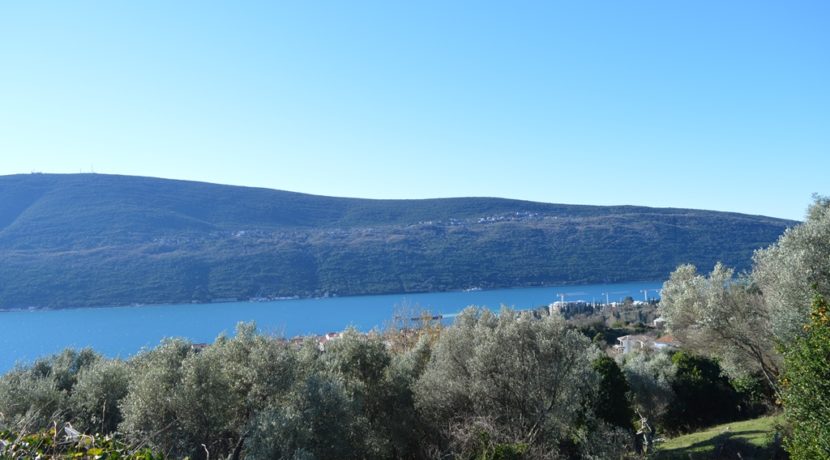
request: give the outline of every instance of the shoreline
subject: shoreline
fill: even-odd
[[[340,295],[335,294],[312,296],[283,296],[272,298],[226,299],[219,299],[215,301],[199,302],[179,302],[173,301],[142,303],[141,302],[117,305],[92,305],[61,307],[41,307],[37,306],[17,307],[0,307],[0,313],[41,312],[86,309],[133,308],[167,306],[224,304],[237,303],[273,303],[294,300],[314,300],[359,297],[369,297],[419,294],[465,292],[469,293],[502,290],[540,288],[540,289],[567,286],[577,287],[581,286],[612,285],[636,283],[652,284],[665,282],[665,280],[626,280],[619,281],[596,283],[588,282],[567,282],[539,285],[517,285],[501,287],[482,287],[478,286],[435,291],[414,291],[379,293],[371,293]],[[555,294],[550,297],[555,300]]]

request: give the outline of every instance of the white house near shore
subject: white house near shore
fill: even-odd
[[[655,339],[654,337],[643,335],[628,335],[617,338],[618,344],[613,347],[616,349],[621,350],[624,355],[635,351],[673,349],[679,348],[679,343],[672,335],[665,335]]]
[[[633,351],[637,351],[650,348],[653,338],[643,335],[627,335],[618,338],[618,345],[615,347],[621,349],[624,354],[627,354]]]

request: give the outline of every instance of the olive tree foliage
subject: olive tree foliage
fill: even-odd
[[[766,309],[769,313],[772,333],[781,344],[786,345],[803,334],[802,326],[809,320],[810,304],[814,292],[830,298],[830,198],[816,196],[808,211],[806,220],[801,224],[786,231],[775,244],[766,249],[757,251],[755,255],[752,277],[763,293]]]
[[[106,434],[115,432],[122,420],[120,404],[127,394],[131,377],[131,369],[126,362],[117,359],[109,360],[98,360],[79,372],[77,382],[74,386],[69,402],[72,418],[75,428],[87,433],[101,433]]]
[[[628,383],[634,408],[640,417],[648,420],[653,424],[662,424],[662,420],[676,396],[671,385],[677,370],[669,353],[662,351],[651,353],[632,353],[621,355],[621,362],[620,366]]]
[[[472,309],[459,316],[454,326],[420,333],[406,332],[404,346],[395,346],[389,336],[348,331],[339,339],[321,345],[310,339],[300,345],[257,333],[253,325],[240,325],[234,338],[220,337],[212,345],[196,346],[184,340],[169,340],[126,361],[104,359],[89,351],[68,351],[0,376],[0,427],[38,429],[68,420],[85,433],[118,431],[128,445],[145,446],[170,458],[451,458],[612,458],[630,449],[631,431],[609,425],[610,416],[597,409],[597,389],[604,380],[592,366],[599,354],[582,334],[568,329],[560,317],[535,318],[504,309],[500,314]]]
[[[423,370],[429,353],[429,338],[425,337],[409,351],[391,354],[387,343],[377,334],[363,335],[354,330],[347,330],[340,339],[327,342],[323,351],[316,347],[305,347],[299,352],[303,355],[301,366],[308,370],[295,384],[284,404],[273,407],[259,415],[253,430],[249,448],[249,454],[256,458],[413,458],[419,452],[426,431],[414,409],[414,400],[411,387]]]
[[[586,420],[592,417],[588,410],[598,378],[592,369],[589,355],[590,341],[577,332],[566,328],[564,321],[556,315],[535,320],[529,313],[517,313],[504,308],[498,316],[488,310],[468,308],[457,317],[452,328],[445,329],[437,342],[422,376],[415,386],[415,401],[417,409],[440,434],[439,450],[448,451],[462,458],[472,455],[490,459],[497,452],[514,455],[555,455],[561,446],[571,444],[587,448],[600,443],[586,442],[590,433],[595,434],[603,430],[589,430]]]
[[[777,392],[777,380],[780,370],[780,355],[776,350],[776,340],[772,333],[772,319],[761,291],[746,277],[735,277],[733,269],[717,264],[708,276],[700,275],[692,265],[682,265],[675,270],[663,287],[661,303],[662,314],[666,318],[668,327],[686,348],[704,356],[718,359],[724,371],[733,378],[762,374],[772,390]]]
[[[156,348],[133,359],[135,378],[130,382],[129,393],[120,406],[124,420],[119,429],[126,434],[127,439],[137,442],[145,442],[152,447],[173,455],[187,451],[189,438],[178,423],[178,406],[181,400],[175,396],[182,379],[182,364],[185,358],[194,353],[191,344],[180,340],[167,340]]]
[[[257,458],[379,458],[388,446],[376,430],[382,422],[384,383],[390,357],[381,342],[375,338],[365,337],[350,329],[340,339],[328,342],[323,349],[309,341],[299,351],[298,365],[302,370],[296,377],[281,404],[275,404],[258,414],[252,429],[251,439],[247,448],[248,455]]]
[[[248,458],[284,458],[289,459],[322,458],[365,458],[367,453],[363,448],[363,441],[367,434],[367,427],[354,400],[350,400],[343,382],[327,377],[324,373],[314,372],[301,379],[282,405],[270,407],[256,415],[246,452]]]
[[[101,356],[90,349],[76,350],[68,349],[58,354],[37,360],[30,366],[19,366],[0,377],[0,424],[28,430],[36,430],[45,428],[52,423],[71,421],[73,417],[70,399],[80,376],[87,369],[93,366],[101,360]]]
[[[123,422],[120,427],[130,441],[147,443],[153,448],[176,457],[190,456],[197,458],[207,455],[228,454],[242,449],[251,423],[259,411],[283,401],[292,385],[298,370],[296,352],[273,338],[257,334],[253,325],[242,324],[237,330],[237,335],[232,339],[221,337],[211,345],[198,350],[186,341],[170,340],[153,350],[134,359],[135,372],[129,388],[129,393],[122,403]]]
[[[725,372],[732,377],[742,377],[752,374],[761,374],[771,390],[780,395],[778,380],[782,367],[782,359],[777,349],[785,348],[804,333],[802,327],[809,319],[809,308],[813,285],[819,294],[830,296],[830,198],[816,197],[808,212],[805,222],[786,231],[774,245],[755,252],[752,272],[748,275],[736,277],[731,269],[718,264],[708,276],[699,275],[692,265],[679,266],[664,285],[661,307],[669,328],[691,350],[706,356],[718,358]]]
[[[434,337],[433,328],[420,335],[419,341],[408,350],[391,354],[387,342],[377,335],[363,337],[355,333],[347,333],[324,355],[329,368],[343,378],[350,396],[359,403],[369,425],[370,435],[365,441],[377,456],[398,458],[407,454],[418,452],[426,430],[415,410],[413,386],[425,370]]]
[[[314,340],[307,340],[300,346],[256,333],[254,326],[242,324],[233,338],[221,337],[211,345],[195,348],[188,342],[172,340],[131,360],[133,377],[130,381],[127,395],[121,403],[123,418],[120,429],[131,443],[143,443],[172,457],[299,458],[410,458],[418,451],[422,435],[426,432],[415,412],[412,386],[423,370],[429,355],[429,341],[392,357],[383,338],[376,335],[364,335],[352,330],[322,347]]]

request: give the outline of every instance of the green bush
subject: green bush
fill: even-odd
[[[791,432],[785,440],[785,446],[793,459],[830,459],[830,306],[825,298],[817,294],[813,300],[810,321],[804,328],[804,335],[796,340],[784,353],[785,369],[782,381],[783,385],[783,401],[786,419],[791,425]]]
[[[672,432],[684,432],[739,418],[740,396],[727,377],[723,375],[720,367],[716,361],[700,356],[693,355],[683,350],[672,355],[672,362],[677,369],[671,383],[675,396],[674,403],[670,406],[665,419],[665,428]]]
[[[603,355],[592,362],[593,369],[600,376],[597,395],[594,405],[596,416],[611,425],[633,431],[634,412],[629,401],[628,395],[630,388],[624,374],[616,362],[610,357]]]

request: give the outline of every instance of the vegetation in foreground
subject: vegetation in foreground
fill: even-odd
[[[127,444],[148,446],[168,457],[325,458],[431,458],[451,455],[457,458],[578,457],[605,456],[633,450],[631,431],[599,418],[595,406],[600,377],[591,366],[591,342],[556,316],[537,319],[531,315],[471,309],[459,316],[454,326],[438,332],[428,327],[415,337],[405,333],[395,337],[367,336],[351,331],[323,346],[310,340],[298,346],[283,340],[258,334],[249,326],[241,326],[235,338],[222,338],[204,348],[174,339],[127,362],[103,359],[90,351],[65,353],[10,372],[0,380],[0,406],[6,426],[35,431],[69,422],[82,433],[118,433]]]
[[[61,428],[56,425],[51,428],[34,433],[25,433],[6,431],[0,431],[0,459],[32,459],[61,458],[84,459],[117,460],[164,460],[162,455],[153,453],[151,449],[125,445],[112,435],[102,436],[93,436],[79,433],[68,424]]]
[[[8,457],[21,450],[20,438],[44,452],[61,448],[64,455],[102,455],[100,439],[115,444],[120,458],[185,457],[212,458],[628,458],[647,450],[649,442],[635,435],[645,413],[657,433],[683,432],[709,420],[730,420],[750,414],[738,411],[757,402],[721,377],[715,362],[683,353],[638,353],[619,360],[612,359],[583,333],[556,315],[542,316],[505,309],[499,314],[472,308],[462,313],[450,328],[431,323],[417,329],[366,335],[348,330],[341,338],[321,343],[309,340],[300,344],[257,333],[251,325],[241,325],[234,338],[220,337],[215,343],[201,347],[174,339],[127,361],[105,359],[89,350],[68,351],[14,370],[0,378],[0,429],[6,430]],[[703,406],[709,396],[721,392],[728,404],[719,407]],[[66,442],[67,428],[81,432],[86,444]],[[699,407],[712,408],[701,419]]]
[[[800,337],[784,353],[784,369],[782,395],[786,416],[791,424],[791,434],[786,441],[786,447],[796,458],[825,458],[830,456],[830,306],[823,296],[816,294],[812,306],[810,323],[804,326],[804,335]]]
[[[755,253],[753,271],[736,276],[733,270],[718,264],[708,276],[698,275],[694,266],[680,266],[664,285],[661,308],[671,329],[690,351],[719,360],[726,374],[735,380],[753,376],[762,378],[764,389],[783,405],[790,431],[784,444],[793,459],[830,459],[830,326],[827,299],[830,295],[830,198],[816,197],[804,223],[788,231],[773,246]]]

